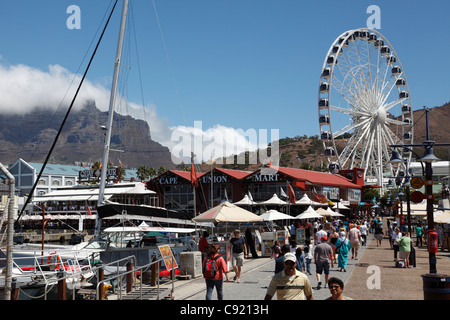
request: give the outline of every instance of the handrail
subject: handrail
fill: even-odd
[[[136,277],[136,273],[141,270],[140,292],[140,298],[142,301],[142,282],[143,284],[142,278],[143,274],[142,270],[150,268],[153,264],[157,264],[157,274],[159,274],[159,263],[164,260],[168,258],[172,258],[172,265],[175,258],[173,253],[165,257],[159,259],[148,264],[133,269],[117,275],[113,277],[108,278],[98,282],[96,289],[96,298],[98,301],[103,293],[99,292],[100,285],[106,282],[117,279],[118,285],[119,290],[118,291],[119,300],[123,299],[122,298],[122,286],[123,288],[122,281],[123,277],[129,274],[134,274],[134,280]],[[159,301],[159,294],[160,282],[158,276],[157,283],[157,298]],[[174,290],[174,280],[171,276],[172,285],[172,289],[171,294],[173,294]],[[133,281],[133,286],[135,286],[136,280]]]

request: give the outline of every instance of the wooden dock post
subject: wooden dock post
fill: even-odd
[[[57,275],[59,280],[58,281],[58,300],[66,300],[66,285],[65,272],[63,271],[58,271]]]
[[[129,272],[126,276],[126,291],[127,293],[131,292],[133,284],[133,273],[130,272],[133,268],[133,264],[130,262],[129,261],[126,265],[126,269],[128,273]]]
[[[150,284],[151,286],[155,286],[156,285],[157,275],[157,264],[155,263],[153,263],[157,261],[156,255],[155,257],[154,255],[152,259],[151,269]]]
[[[103,268],[99,268],[97,273],[98,283],[100,283],[98,290],[98,295],[97,300],[102,300],[103,298],[104,283],[102,282],[100,282],[104,280],[104,270]]]

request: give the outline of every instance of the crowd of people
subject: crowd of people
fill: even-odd
[[[413,243],[412,236],[405,229],[405,222],[398,226],[398,221],[386,219],[388,226],[384,226],[381,217],[326,221],[294,221],[290,227],[290,242],[282,245],[277,241],[273,244],[271,258],[275,261],[274,275],[268,287],[265,299],[271,299],[276,294],[278,299],[312,299],[311,284],[307,276],[315,274],[317,282],[316,290],[320,290],[322,286],[330,290],[330,299],[342,300],[350,298],[343,295],[344,283],[336,277],[330,277],[330,269],[337,265],[338,272],[347,272],[348,259],[358,260],[361,247],[367,245],[368,236],[372,235],[377,247],[382,245],[382,241],[389,236],[389,242],[393,251],[394,265],[398,267],[411,268],[410,257]],[[222,284],[224,277],[229,281],[228,272],[234,272],[233,281],[239,283],[244,262],[252,253],[253,259],[257,257],[251,230],[247,229],[244,237],[242,237],[239,230],[235,230],[229,241],[232,253],[232,270],[228,270],[225,263],[221,264],[222,269],[214,279],[207,279],[207,299],[211,298],[212,287],[216,286],[219,297],[223,297]],[[423,238],[427,231],[422,222],[418,221],[415,225],[416,246],[423,245]],[[298,244],[296,235],[299,228],[303,228],[304,241]],[[203,266],[207,265],[208,256],[204,254]],[[216,254],[213,248],[210,254]]]

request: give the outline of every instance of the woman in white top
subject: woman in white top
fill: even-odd
[[[399,250],[399,243],[397,242],[398,238],[400,238],[401,237],[400,230],[398,227],[396,227],[392,235],[393,246],[394,252],[394,261],[398,260],[397,259],[397,254]]]

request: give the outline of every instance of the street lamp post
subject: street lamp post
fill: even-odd
[[[425,196],[427,200],[427,210],[428,230],[432,230],[434,228],[433,203],[433,199],[432,186],[433,182],[432,178],[433,174],[432,166],[432,162],[439,160],[433,153],[433,146],[449,146],[450,143],[436,143],[430,140],[429,131],[429,127],[428,116],[429,110],[424,107],[426,114],[426,141],[423,142],[423,144],[395,145],[389,145],[393,148],[399,147],[406,148],[417,156],[410,148],[415,147],[423,147],[425,150],[424,156],[418,160],[422,163],[425,163],[425,169],[422,164],[423,174],[425,177]],[[431,274],[437,274],[436,262],[436,258],[435,253],[429,251],[429,268]],[[399,156],[397,151],[393,149],[391,161],[395,159],[404,162]]]

